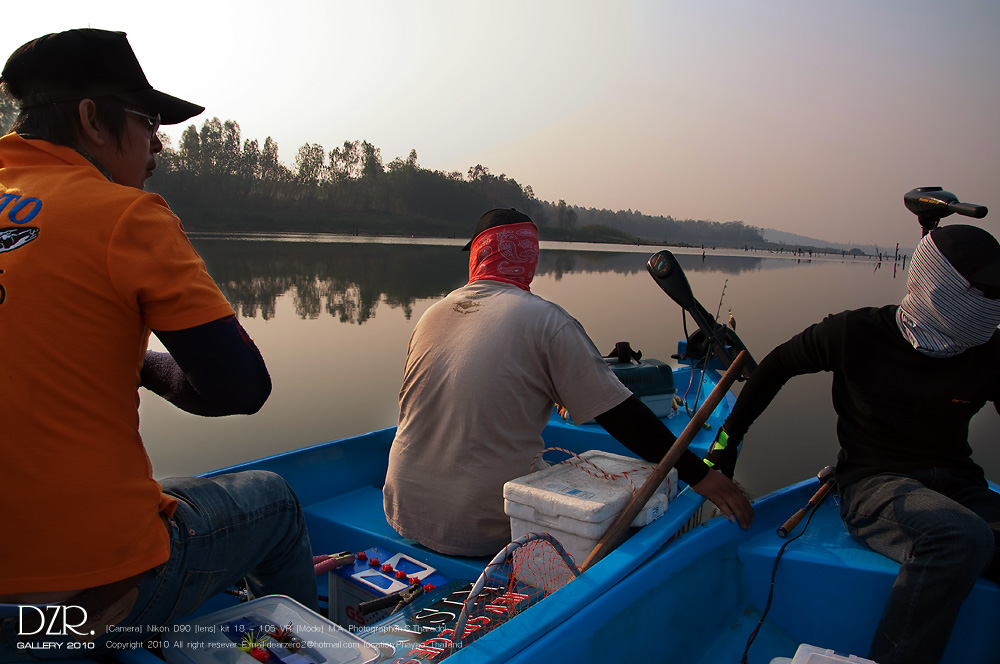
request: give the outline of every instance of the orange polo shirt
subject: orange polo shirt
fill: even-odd
[[[139,376],[150,329],[172,331],[196,326],[234,314],[184,233],[181,223],[159,196],[110,182],[96,167],[73,149],[9,134],[0,139],[0,512],[5,520],[0,553],[0,594],[77,590],[123,579],[163,563],[169,555],[169,539],[158,513],[172,513],[176,502],[161,492],[138,432]]]

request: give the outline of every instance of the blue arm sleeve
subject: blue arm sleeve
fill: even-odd
[[[140,375],[142,385],[185,411],[204,416],[216,416],[256,413],[263,405],[271,393],[271,380],[263,359],[258,349],[234,316],[230,316],[206,324],[178,331],[153,331],[167,349],[167,353],[147,351]]]

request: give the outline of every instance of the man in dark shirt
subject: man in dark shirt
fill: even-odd
[[[872,549],[902,563],[868,656],[881,664],[939,662],[961,605],[980,575],[1000,582],[1000,495],[988,488],[983,471],[972,459],[968,438],[969,420],[990,400],[1000,412],[1000,333],[1000,245],[988,232],[972,226],[952,225],[928,233],[916,248],[909,270],[906,296],[899,306],[860,309],[829,316],[773,350],[750,377],[723,429],[730,442],[716,466],[731,475],[735,462],[736,445],[790,377],[822,371],[833,371],[833,404],[838,416],[837,432],[840,445],[837,467],[842,516],[850,532]]]

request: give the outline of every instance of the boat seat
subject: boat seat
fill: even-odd
[[[899,570],[899,563],[871,550],[850,536],[840,517],[838,506],[831,500],[820,505],[811,524],[801,536],[787,545],[774,575],[774,592],[769,619],[776,624],[793,624],[816,638],[831,638],[829,625],[824,618],[826,608],[837,607],[850,612],[852,628],[830,640],[835,643],[851,644],[852,652],[862,652],[867,648]],[[736,554],[748,580],[753,580],[752,587],[748,588],[752,603],[759,610],[765,607],[776,556],[781,547],[801,532],[805,520],[785,540],[773,532],[757,534],[739,545]],[[965,602],[953,637],[970,638],[979,629],[993,630],[1000,618],[1000,585],[981,577]],[[817,607],[815,611],[809,611],[803,612],[805,606]]]
[[[850,536],[840,517],[838,506],[832,500],[824,503],[817,509],[812,528],[807,528],[795,541],[790,543],[783,554],[781,565],[800,563],[838,568],[847,567],[880,577],[888,577],[890,586],[899,571],[898,563],[870,549]],[[780,548],[801,532],[805,524],[805,520],[785,539],[775,534],[767,533],[756,536],[740,546],[740,559],[744,564],[751,563],[755,557],[769,562],[768,566],[772,565],[775,556]],[[1000,585],[983,580],[982,584],[995,588],[1000,594]]]
[[[305,513],[313,550],[317,553],[334,553],[342,551],[362,551],[375,547],[396,553],[404,553],[437,569],[449,579],[476,580],[491,558],[461,557],[447,556],[431,550],[410,539],[403,537],[387,523],[383,509],[381,487],[368,486],[305,506]]]

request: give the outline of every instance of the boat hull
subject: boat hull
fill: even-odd
[[[516,662],[563,661],[675,661],[690,664],[739,661],[767,603],[775,557],[780,547],[803,530],[804,522],[784,540],[776,534],[777,527],[808,501],[819,485],[812,479],[755,501],[755,525],[747,532],[718,517],[670,542],[597,602],[580,606],[578,613],[510,660]],[[852,540],[841,522],[834,495],[820,506],[804,534],[788,545],[776,570],[771,608],[749,652],[748,664],[768,664],[774,657],[792,657],[801,643],[865,657],[899,565]],[[1000,585],[981,578],[963,606],[942,664],[994,664],[1000,660]]]

